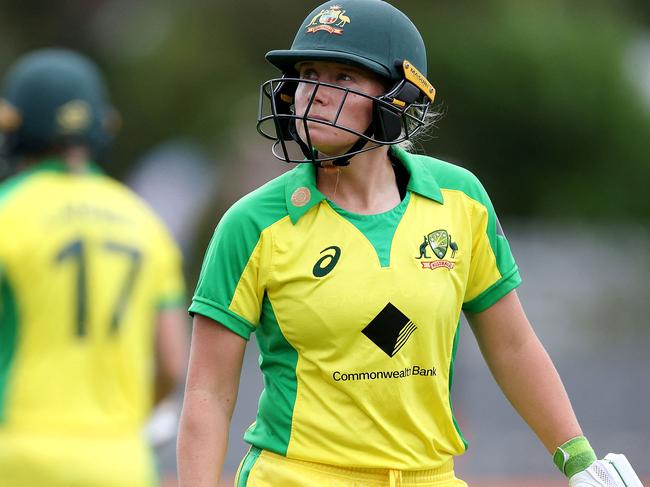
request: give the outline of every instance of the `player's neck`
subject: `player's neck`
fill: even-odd
[[[88,163],[90,155],[88,149],[82,146],[74,146],[66,149],[62,155],[62,158],[69,172],[74,173],[80,173],[87,172],[88,168]]]
[[[320,191],[329,199],[345,210],[360,214],[377,214],[390,210],[399,204],[400,198],[394,171],[386,147],[358,154],[351,159],[349,166],[338,167],[332,166],[318,169],[317,184]]]

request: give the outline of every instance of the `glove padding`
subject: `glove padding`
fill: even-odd
[[[626,455],[609,453],[602,460],[598,460],[585,470],[572,476],[569,481],[569,487],[644,487],[625,456]]]

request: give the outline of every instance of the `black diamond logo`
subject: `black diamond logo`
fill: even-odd
[[[389,357],[393,357],[406,343],[412,334],[417,328],[415,324],[403,313],[392,304],[388,303],[382,310],[361,332],[386,353]]]

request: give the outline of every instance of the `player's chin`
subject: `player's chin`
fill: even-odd
[[[312,146],[317,150],[321,157],[327,156],[336,157],[340,156],[344,154],[351,148],[354,143],[354,140],[349,141],[345,141],[337,140],[337,144],[328,143],[319,143],[316,141],[312,141]]]
[[[320,153],[333,156],[338,156],[343,154],[356,142],[357,137],[345,131],[336,129],[331,127],[325,127],[321,126],[313,130],[309,127],[309,141],[314,148]],[[298,129],[298,134],[303,141],[307,142],[307,138],[302,130]]]

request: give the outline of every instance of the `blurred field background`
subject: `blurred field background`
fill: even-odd
[[[490,193],[525,279],[519,291],[530,318],[561,373],[583,427],[599,455],[612,451],[625,452],[639,473],[650,480],[650,325],[647,312],[650,296],[650,2],[646,0],[458,0],[451,2],[427,0],[392,1],[415,21],[427,43],[430,79],[438,91],[438,108],[445,114],[421,150],[475,171]],[[93,57],[105,71],[114,104],[123,115],[123,128],[104,166],[110,174],[133,185],[165,218],[184,249],[189,287],[193,289],[205,246],[221,214],[237,198],[288,168],[270,155],[269,145],[255,131],[259,83],[278,74],[263,59],[267,50],[288,47],[301,20],[319,1],[236,1],[73,0],[54,2],[0,0],[0,75],[17,56],[33,48],[56,45],[77,49]],[[503,398],[482,361],[468,327],[464,326],[456,367],[453,404],[470,449],[457,463],[457,473],[476,487],[545,486],[565,485],[543,448]],[[253,418],[261,382],[256,370],[257,351],[253,345],[248,349],[226,470],[232,474],[246,448],[239,438]],[[173,472],[173,448],[166,447],[161,458],[163,472]]]

